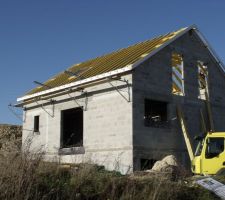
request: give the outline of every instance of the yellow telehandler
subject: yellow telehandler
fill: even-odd
[[[187,148],[188,152],[191,162],[191,169],[194,174],[208,175],[212,175],[220,173],[220,172],[225,171],[225,132],[216,132],[212,131],[206,132],[207,133],[203,136],[199,136],[194,139],[198,140],[198,144],[195,153],[193,151],[192,145],[189,136],[183,114],[180,106],[177,107],[177,112],[178,116],[181,126],[184,138]],[[213,122],[211,120],[210,124],[211,130],[214,130],[213,126]]]
[[[210,132],[204,137],[200,137],[198,138],[199,142],[191,163],[191,168],[193,173],[196,174],[212,175],[215,174],[222,172],[224,170],[225,172],[225,151],[224,146],[225,136],[225,132]]]

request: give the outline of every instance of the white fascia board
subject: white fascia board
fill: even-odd
[[[133,70],[135,68],[148,59],[154,55],[162,49],[173,42],[174,41],[186,33],[191,30],[194,30],[197,35],[198,35],[200,39],[204,44],[206,46],[210,53],[219,65],[223,72],[225,73],[225,67],[223,63],[219,57],[213,49],[209,43],[203,35],[198,29],[196,25],[192,25],[181,32],[173,38],[168,41],[161,46],[156,49],[142,59],[133,64],[132,66]]]
[[[23,101],[26,100],[37,97],[42,95],[46,95],[50,93],[57,92],[62,90],[67,89],[74,87],[76,87],[83,84],[98,80],[105,78],[107,78],[111,76],[126,72],[132,70],[132,65],[127,65],[127,66],[120,69],[115,70],[105,73],[98,75],[82,80],[74,82],[60,86],[50,89],[40,92],[35,93],[30,95],[22,96],[24,97],[17,98],[17,102]]]
[[[200,39],[204,44],[209,51],[212,56],[219,65],[224,73],[225,73],[225,67],[223,63],[219,57],[209,43],[202,33],[199,31],[197,27],[195,28],[194,29],[195,33],[199,36]]]
[[[192,29],[195,29],[196,27],[196,25],[193,25],[185,29],[178,34],[173,38],[166,42],[162,45],[154,50],[142,59],[138,61],[132,65],[133,69],[135,68],[148,59],[154,55],[165,47],[170,44],[177,39]]]

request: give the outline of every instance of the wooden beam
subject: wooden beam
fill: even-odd
[[[188,152],[190,160],[192,161],[194,157],[193,149],[190,139],[186,124],[182,110],[180,105],[177,105],[177,115],[180,122],[181,127],[185,142]]]

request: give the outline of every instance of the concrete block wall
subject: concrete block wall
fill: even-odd
[[[83,112],[83,145],[85,153],[81,154],[65,155],[58,156],[58,151],[60,147],[61,121],[61,111],[64,110],[78,107],[77,103],[73,100],[68,100],[69,96],[67,95],[61,96],[54,98],[55,102],[54,107],[54,118],[44,111],[53,112],[52,105],[44,105],[45,111],[40,107],[36,108],[30,108],[36,104],[31,105],[26,112],[27,119],[24,124],[23,142],[28,135],[32,135],[33,137],[32,149],[37,149],[43,146],[43,149],[46,153],[46,160],[59,160],[62,162],[69,163],[73,162],[77,163],[84,162],[91,162],[106,166],[107,169],[113,170],[115,169],[125,173],[132,171],[133,165],[132,130],[132,103],[126,101],[108,82],[84,89],[87,93],[87,110]],[[26,131],[33,129],[33,119],[35,115],[40,115],[40,134],[33,133],[32,131]],[[124,83],[119,81],[112,81],[113,85],[118,87],[122,87],[120,91],[128,100],[128,90]],[[79,96],[79,92],[69,94],[72,96],[76,96],[77,101],[81,106],[85,107],[85,97]],[[121,78],[126,79],[132,84],[131,79],[132,81],[131,75],[127,75]]]
[[[84,111],[84,119],[83,144],[85,153],[69,155],[59,155],[61,127],[61,111],[72,108],[78,107],[77,103],[67,95],[55,97],[54,114],[52,118],[53,110],[52,105],[44,105],[45,111],[35,103],[28,105],[28,109],[25,113],[26,119],[24,123],[23,140],[24,144],[28,135],[33,137],[32,149],[36,150],[42,148],[46,153],[46,160],[58,160],[68,163],[73,162],[78,163],[87,161],[106,166],[106,168],[111,170],[115,169],[124,173],[131,171],[140,169],[140,159],[160,159],[169,154],[174,154],[182,164],[188,167],[189,163],[189,159],[179,123],[177,119],[176,110],[177,104],[181,104],[187,125],[191,138],[201,133],[200,114],[200,109],[202,109],[208,126],[205,103],[198,98],[199,93],[198,88],[198,76],[197,61],[200,60],[207,63],[209,74],[209,90],[213,116],[216,131],[225,131],[225,108],[224,104],[225,96],[224,90],[225,86],[224,74],[217,65],[210,55],[207,49],[199,40],[193,32],[184,35],[138,66],[132,73],[121,77],[128,80],[131,85],[131,102],[127,102],[109,83],[102,83],[85,89],[88,95],[87,111]],[[155,100],[163,101],[168,103],[167,112],[167,117],[170,125],[166,128],[160,128],[146,127],[144,124],[144,102],[145,98]],[[172,82],[171,56],[173,51],[183,55],[184,67],[185,91],[185,96],[171,95]],[[40,134],[33,134],[33,117],[40,114]],[[128,98],[127,87],[123,87],[124,83],[117,81],[113,81],[114,85],[120,87],[123,95]],[[76,97],[79,104],[85,107],[85,97],[76,92],[71,95]],[[39,104],[45,103],[39,100]]]
[[[48,116],[43,110],[39,108],[34,108],[36,109],[29,110],[24,112],[23,132],[22,137],[23,149],[27,149],[28,148],[35,152],[39,152],[46,149],[48,138],[47,140],[48,134],[44,134],[48,131]],[[34,133],[33,128],[34,130],[34,116],[40,116],[39,126],[40,134],[38,133]]]
[[[136,68],[133,74],[133,130],[134,160],[134,170],[140,170],[140,159],[160,159],[166,155],[173,154],[177,156],[179,160],[183,165],[188,167],[190,164],[180,126],[176,116],[176,105],[181,104],[185,117],[192,142],[195,146],[194,136],[202,133],[200,121],[200,109],[202,109],[208,126],[205,103],[198,98],[199,93],[198,88],[198,74],[197,61],[199,60],[207,63],[209,74],[209,90],[213,116],[216,131],[225,131],[225,114],[225,104],[223,103],[225,99],[225,83],[224,74],[219,68],[217,63],[212,58],[207,49],[199,39],[193,32],[191,32],[184,35],[166,47]],[[160,128],[146,127],[144,124],[144,98],[168,102],[168,119],[170,124],[170,128]],[[172,83],[171,56],[173,52],[183,55],[184,68],[185,96],[171,95]]]

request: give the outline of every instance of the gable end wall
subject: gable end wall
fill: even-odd
[[[183,109],[189,132],[191,136],[192,142],[195,147],[195,143],[193,140],[193,136],[201,134],[200,113],[200,108],[202,108],[207,120],[205,105],[204,101],[198,99],[198,81],[197,74],[198,70],[196,65],[197,59],[207,63],[209,74],[209,90],[212,107],[213,118],[216,131],[225,131],[225,91],[225,76],[222,71],[212,58],[203,43],[199,41],[199,39],[194,32],[185,34],[164,48],[156,54],[136,68],[133,73],[133,134],[134,156],[134,170],[140,169],[140,158],[158,160],[167,155],[172,154],[176,155],[181,163],[186,166],[189,166],[190,164],[186,148],[178,121],[176,117],[176,105],[181,104]],[[160,128],[144,127],[144,98],[168,102],[168,118],[170,126],[169,128]],[[171,94],[172,81],[171,58],[172,52],[175,52],[183,55],[184,65],[185,93],[184,97]]]

